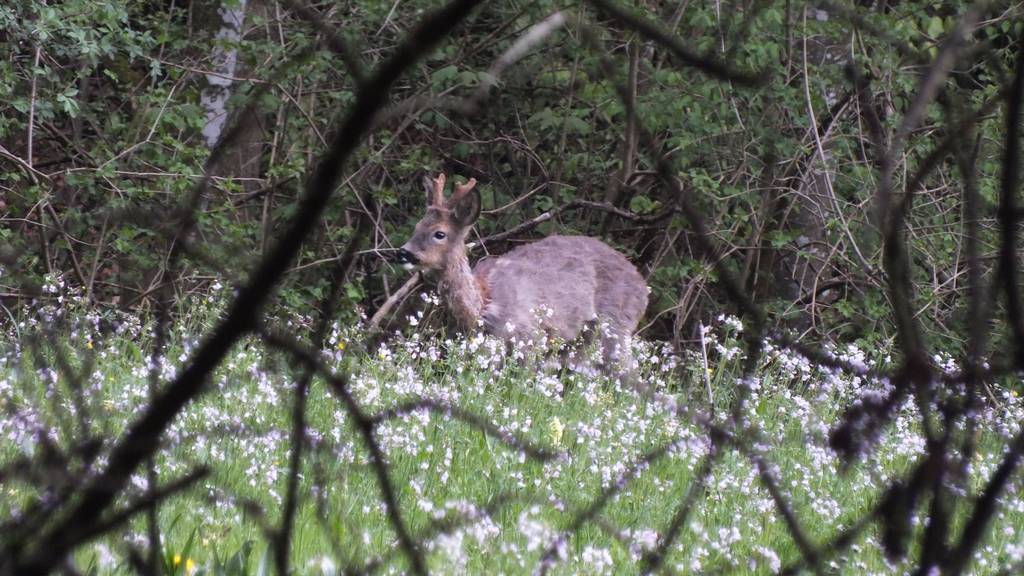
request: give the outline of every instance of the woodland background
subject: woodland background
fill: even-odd
[[[502,253],[515,243],[553,233],[599,235],[629,255],[647,277],[653,295],[643,336],[692,342],[697,324],[722,312],[724,300],[708,260],[695,257],[692,234],[639,138],[635,119],[616,92],[616,82],[635,103],[635,114],[674,163],[675,178],[702,213],[719,261],[784,324],[818,337],[890,343],[895,333],[885,286],[879,214],[875,213],[876,160],[862,106],[870,106],[881,123],[895,125],[913,95],[921,74],[968,4],[961,2],[867,2],[837,5],[790,2],[642,2],[636,8],[678,35],[693,54],[705,54],[751,76],[756,82],[720,82],[586,4],[571,7],[558,26],[512,65],[503,67],[498,57],[529,28],[566,6],[541,0],[487,4],[397,84],[370,137],[275,298],[275,305],[294,311],[315,306],[332,281],[326,265],[338,258],[360,212],[372,221],[372,239],[359,253],[338,311],[372,313],[405,279],[405,272],[387,264],[388,253],[403,242],[425,206],[419,178],[440,171],[478,179],[485,199],[479,235],[500,233],[554,209],[554,217],[529,230],[484,244],[475,254]],[[0,176],[0,236],[8,273],[0,278],[0,301],[9,309],[41,295],[20,280],[40,287],[46,274],[59,274],[98,306],[150,310],[168,281],[176,294],[207,291],[216,281],[234,285],[288,223],[334,120],[351,104],[360,73],[380,62],[431,1],[294,3],[68,1],[55,4],[32,0],[0,7],[0,28],[6,56],[0,63],[0,137],[5,168]],[[1010,74],[1021,24],[1018,6],[991,7],[950,72],[937,101],[910,134],[893,170],[896,195],[911,184],[921,187],[906,229],[917,313],[934,345],[956,352],[964,346],[962,305],[966,287],[962,182],[953,155],[944,156],[923,182],[910,182],[937,140],[951,136],[971,140],[980,197],[981,259],[991,261],[1004,122],[992,102]],[[197,197],[195,230],[182,244],[182,265],[168,270],[174,235],[169,214],[181,206],[208,166],[213,177]],[[241,117],[231,151],[211,162],[210,149],[225,127],[218,105]],[[978,111],[978,122],[960,135],[948,122]],[[871,84],[863,99],[850,79],[851,68]],[[602,57],[610,57],[611,80],[602,71]],[[579,25],[596,26],[588,42]],[[486,90],[484,105],[465,109]],[[629,214],[581,204],[593,201]]]
[[[0,484],[26,486],[0,526],[0,574],[76,573],[71,559],[82,546],[145,516],[148,547],[130,544],[125,565],[140,573],[174,572],[182,562],[160,562],[160,507],[212,471],[206,464],[168,470],[169,430],[200,402],[216,371],[237,369],[229,354],[265,349],[293,361],[289,372],[269,355],[252,361],[250,375],[285,377],[289,404],[273,432],[287,447],[278,525],[260,525],[277,572],[288,573],[296,513],[311,506],[300,481],[311,426],[306,404],[314,382],[336,402],[358,479],[375,488],[388,550],[363,565],[370,573],[399,556],[402,568],[425,574],[430,560],[404,520],[396,478],[415,466],[392,458],[378,428],[424,411],[465,425],[536,463],[556,457],[468,409],[430,397],[388,398],[372,414],[358,386],[374,368],[375,347],[412,318],[422,332],[445,321],[430,315],[426,327],[414,309],[430,298],[411,298],[418,280],[388,262],[423,211],[422,175],[439,172],[478,179],[484,203],[474,254],[499,253],[549,233],[598,235],[627,254],[646,277],[653,294],[640,337],[668,343],[682,356],[705,343],[704,326],[726,313],[740,316],[742,349],[717,348],[724,371],[715,405],[705,349],[701,371],[707,392],[684,384],[689,366],[673,364],[649,391],[605,388],[613,407],[642,401],[699,430],[704,449],[672,516],[641,559],[641,572],[659,569],[717,465],[738,458],[788,535],[785,572],[824,571],[876,522],[885,557],[956,575],[966,570],[1014,493],[1024,434],[1011,414],[1024,364],[1024,326],[1019,267],[1020,116],[1024,100],[1024,21],[1020,2],[834,2],[754,1],[609,2],[391,0],[386,2],[29,0],[0,8],[0,299],[6,328],[2,409],[29,419],[45,413],[62,425],[32,429],[28,449],[7,443]],[[810,539],[778,477],[762,434],[786,427],[752,421],[762,379],[780,364],[824,379],[807,389],[827,406],[830,378],[846,377],[859,397],[836,407],[827,426],[829,466],[850,470],[889,432],[913,441],[912,456],[885,470],[876,500],[856,507],[857,519]],[[107,386],[89,371],[97,357],[149,384],[116,432],[88,416],[86,386]],[[557,562],[559,543],[582,531],[629,482],[688,438],[674,437],[640,455],[590,501],[580,503],[538,562],[542,574]],[[431,347],[421,368],[443,392],[460,383],[463,365],[435,370]],[[372,328],[363,343],[334,337],[365,317]],[[189,304],[206,299],[224,304],[201,323]],[[485,389],[485,406],[519,392],[513,384]],[[880,358],[846,357],[835,345],[849,342]],[[990,550],[998,561],[1014,560],[1019,548]],[[791,399],[788,372],[772,400]],[[482,370],[466,386],[509,375]],[[179,338],[181,326],[195,326],[201,339]],[[447,528],[420,518],[435,535]],[[90,353],[103,335],[111,347]],[[840,489],[848,476],[830,475]]]

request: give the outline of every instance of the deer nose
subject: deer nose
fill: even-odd
[[[396,262],[400,264],[409,264],[414,265],[419,263],[419,259],[413,254],[407,250],[403,247],[398,250],[396,257]]]

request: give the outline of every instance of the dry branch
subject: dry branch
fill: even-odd
[[[249,281],[239,292],[225,318],[195,353],[178,377],[161,392],[111,451],[107,466],[99,475],[85,485],[75,503],[56,515],[56,520],[45,532],[38,534],[20,556],[5,560],[2,570],[9,573],[30,575],[47,573],[88,534],[102,514],[120,492],[137,466],[157,450],[159,437],[189,401],[201,392],[208,376],[242,335],[253,329],[263,304],[315,225],[339,181],[342,167],[369,128],[372,117],[383,105],[393,82],[470,13],[478,2],[474,0],[456,0],[426,17],[411,33],[406,40],[367,82],[310,181],[307,194],[290,227],[254,272]],[[403,542],[413,559],[417,558],[410,542]],[[413,562],[413,567],[425,572],[421,563]]]

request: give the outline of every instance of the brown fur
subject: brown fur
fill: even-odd
[[[485,331],[506,339],[532,340],[545,333],[571,342],[596,322],[606,324],[602,333],[607,356],[618,357],[616,350],[623,339],[634,332],[646,308],[649,291],[641,275],[625,256],[597,239],[581,236],[552,236],[517,248],[501,256],[485,259],[471,269],[466,252],[465,239],[479,211],[479,197],[470,184],[460,187],[450,200],[444,201],[437,184],[444,179],[438,177],[427,188],[430,205],[424,218],[417,224],[415,233],[403,248],[417,259],[420,268],[441,274],[440,291],[457,322],[464,330],[474,330],[480,322]],[[435,238],[438,231],[444,232],[445,239]]]

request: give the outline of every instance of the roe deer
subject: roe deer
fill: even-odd
[[[423,177],[428,199],[426,214],[416,225],[413,235],[398,252],[398,261],[410,269],[417,268],[426,273],[439,275],[439,291],[462,330],[472,331],[480,324],[486,332],[507,340],[529,341],[543,334],[558,337],[567,342],[603,324],[600,329],[605,368],[611,368],[610,363],[628,358],[626,338],[632,334],[646,308],[649,290],[637,269],[625,256],[597,239],[581,236],[552,236],[516,248],[504,255],[483,260],[471,269],[467,256],[466,237],[480,213],[481,200],[473,179],[456,187],[450,198],[444,198],[445,177],[443,173],[434,179]]]

